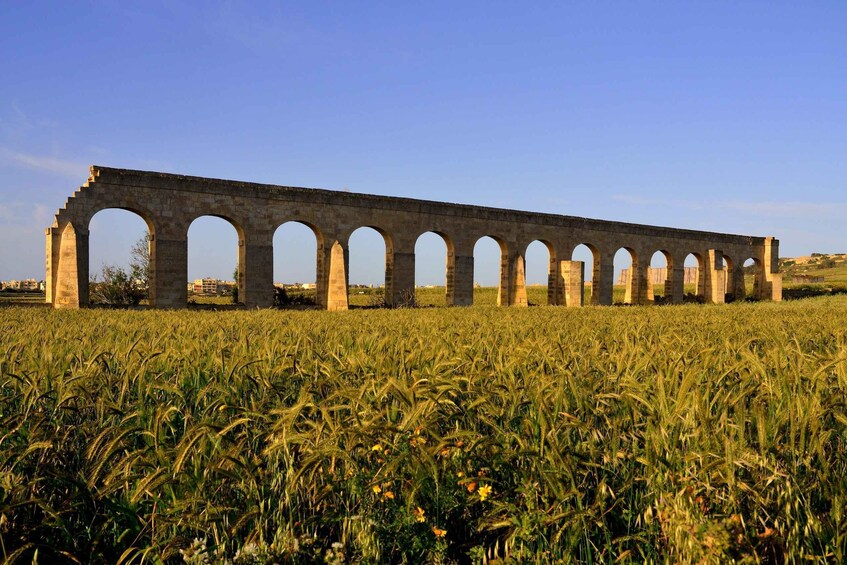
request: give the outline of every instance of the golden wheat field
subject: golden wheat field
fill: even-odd
[[[570,309],[551,307],[512,309],[489,307],[414,310],[169,312],[0,308],[0,551],[10,562],[214,563],[710,563],[844,562],[847,552],[847,297],[830,297],[779,304]]]

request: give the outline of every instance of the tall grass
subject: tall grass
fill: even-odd
[[[847,526],[847,402],[847,298],[833,297],[794,303],[630,308],[431,309],[327,312],[205,312],[0,310],[0,552],[10,562],[75,562],[490,562],[495,559],[540,563],[844,561]]]

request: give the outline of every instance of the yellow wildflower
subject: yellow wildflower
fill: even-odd
[[[380,486],[378,485],[374,485],[372,488],[372,489],[375,494],[379,494],[382,490]]]
[[[457,475],[458,478],[462,478],[464,475],[465,474],[461,471],[458,471],[456,475]]]
[[[370,449],[373,451],[381,451],[382,449],[381,445],[380,444],[376,444]]]
[[[416,447],[419,445],[425,445],[426,443],[426,438],[418,436],[417,436],[410,439],[410,446],[412,447]]]
[[[479,492],[480,500],[485,501],[491,493],[492,493],[493,489],[490,485],[484,485],[479,488]]]
[[[474,480],[466,485],[467,490],[470,494],[476,490],[477,484]]]
[[[417,507],[414,511],[415,520],[418,522],[424,522],[425,520],[425,511],[421,507]]]
[[[442,529],[439,528],[434,526],[432,530],[436,537],[443,537],[447,534],[446,530]]]
[[[383,493],[383,497],[387,499],[394,499],[395,497],[394,493],[391,491],[386,491]]]

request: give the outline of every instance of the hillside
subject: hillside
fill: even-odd
[[[817,277],[823,277],[825,282],[847,282],[847,253],[829,254],[814,253],[809,256],[805,256],[793,258],[780,258],[780,270],[783,274],[783,279],[786,284],[791,284],[793,277],[803,275]]]

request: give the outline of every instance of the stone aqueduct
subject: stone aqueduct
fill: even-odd
[[[385,299],[390,305],[401,305],[415,294],[415,246],[418,236],[431,231],[443,237],[447,247],[446,297],[448,305],[469,305],[473,302],[474,246],[478,239],[490,235],[501,248],[499,305],[526,305],[524,254],[529,244],[539,239],[549,250],[548,303],[553,305],[582,306],[584,263],[571,260],[574,247],[585,243],[593,252],[592,304],[612,305],[614,254],[623,247],[633,256],[626,301],[637,304],[649,303],[647,272],[652,255],[660,250],[668,261],[665,294],[675,302],[682,302],[684,259],[690,252],[698,258],[698,293],[709,303],[723,303],[727,293],[745,296],[743,262],[754,258],[758,272],[753,291],[760,299],[781,300],[781,275],[777,273],[778,241],[771,237],[750,237],[428,201],[324,190],[270,185],[92,166],[88,181],[70,197],[46,232],[47,301],[57,308],[77,308],[88,304],[89,265],[88,234],[90,219],[100,210],[111,208],[130,210],[145,219],[149,230],[151,267],[149,304],[161,308],[185,307],[187,299],[188,228],[194,219],[208,215],[224,218],[236,228],[239,242],[239,296],[247,306],[266,307],[273,303],[273,235],[277,227],[292,220],[311,227],[317,239],[316,276],[318,304],[329,311],[348,308],[348,238],[358,227],[372,227],[385,238]]]

